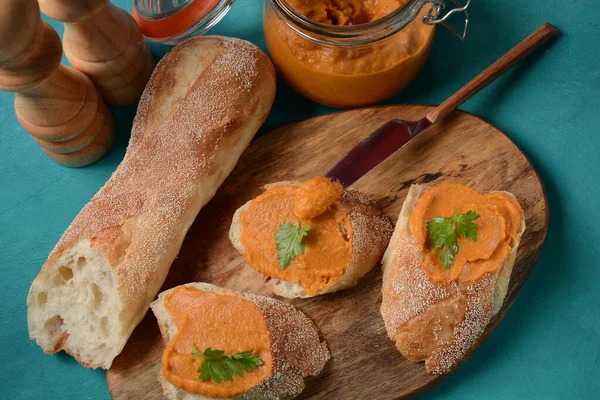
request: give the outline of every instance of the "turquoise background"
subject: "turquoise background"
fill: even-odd
[[[545,182],[550,208],[550,229],[538,264],[511,310],[493,334],[458,372],[421,397],[435,399],[600,399],[600,215],[600,26],[597,0],[560,1],[554,0],[474,0],[471,9],[471,27],[467,41],[462,43],[440,28],[430,59],[416,82],[388,103],[439,103],[545,21],[553,22],[563,34],[464,105],[463,109],[481,116],[507,133],[528,155]],[[13,110],[13,94],[0,92],[0,124],[3,133],[0,157],[0,328],[0,399],[109,399],[103,370],[86,370],[65,354],[46,356],[28,337],[26,321],[26,297],[29,285],[66,227],[115,169],[125,152],[135,108],[112,109],[117,128],[117,142],[106,158],[85,169],[66,169],[50,161],[17,122]],[[261,20],[261,1],[240,0],[211,33],[245,38],[264,48]],[[276,102],[262,133],[281,124],[332,111],[301,98],[280,81]],[[168,48],[151,45],[154,56],[161,57]],[[130,11],[131,0],[114,2]],[[62,24],[51,23],[62,34]]]

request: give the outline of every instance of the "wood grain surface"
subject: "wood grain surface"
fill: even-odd
[[[244,260],[228,241],[228,230],[234,210],[259,193],[264,184],[284,180],[302,180],[321,174],[365,136],[392,118],[419,119],[434,107],[415,105],[398,105],[346,111],[314,118],[282,127],[255,140],[243,155],[234,171],[207,206],[202,210],[187,235],[178,257],[172,267],[163,290],[186,282],[205,281],[242,291],[269,295],[258,274],[244,265]],[[501,311],[492,319],[481,342],[492,332],[512,304],[533,268],[546,236],[548,213],[543,187],[535,170],[517,147],[498,129],[470,114],[457,112],[428,129],[353,185],[378,200],[388,215],[395,221],[410,184],[435,184],[447,181],[464,183],[479,191],[505,190],[513,193],[524,208],[527,228],[522,238],[508,292]],[[427,375],[423,364],[406,361],[387,337],[379,309],[381,298],[381,270],[379,265],[360,281],[357,287],[330,295],[307,299],[295,299],[290,302],[313,319],[330,348],[332,356],[321,376],[307,380],[307,387],[299,399],[392,400],[422,392],[442,378]],[[154,316],[150,311],[106,375],[111,395],[115,399],[164,399],[157,378],[163,346]]]

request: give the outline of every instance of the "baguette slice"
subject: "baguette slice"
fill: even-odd
[[[326,343],[320,341],[318,331],[312,321],[303,313],[291,305],[275,299],[263,296],[235,292],[218,286],[205,283],[189,283],[181,286],[192,287],[202,291],[237,296],[256,305],[262,312],[266,320],[268,328],[272,336],[273,373],[249,391],[233,398],[246,400],[255,399],[263,399],[267,400],[276,399],[282,400],[291,399],[300,394],[305,387],[304,378],[319,375],[330,357]],[[178,332],[169,311],[164,306],[164,297],[178,287],[160,293],[158,299],[151,304],[151,308],[157,319],[165,345],[169,343]],[[159,378],[165,395],[169,400],[220,400],[188,392],[171,384],[160,372]]]
[[[520,239],[526,225],[523,218],[518,237],[497,274],[487,274],[477,281],[466,284],[454,282],[446,285],[439,285],[431,283],[421,266],[423,256],[419,249],[410,225],[409,219],[422,193],[420,185],[412,185],[399,215],[393,236],[383,257],[383,278],[381,311],[388,335],[395,343],[399,351],[411,361],[424,361],[427,372],[431,374],[444,374],[449,372],[469,351],[478,341],[490,320],[500,309],[507,291]]]
[[[275,93],[274,69],[268,57],[252,44],[238,39],[217,37],[198,37],[186,41],[175,47],[158,63],[142,96],[133,125],[131,139],[124,159],[110,179],[83,209],[65,232],[32,284],[27,298],[29,334],[47,354],[65,350],[86,367],[109,369],[114,358],[120,353],[133,330],[143,317],[162,284],[189,228],[200,210],[211,198],[232,169],[269,112]]]
[[[354,189],[345,188],[338,202],[342,209],[348,216],[353,228],[353,239],[352,260],[341,280],[326,289],[311,296],[307,293],[301,284],[274,278],[268,279],[268,284],[276,295],[287,298],[306,298],[334,292],[355,286],[360,278],[370,271],[380,260],[392,234],[393,228],[389,219],[382,211],[378,204],[366,195]],[[229,238],[236,249],[244,256],[245,249],[241,239],[242,225],[239,218],[248,208],[252,199],[235,212],[229,234]],[[300,186],[301,182],[283,181],[264,186],[265,190],[277,186]]]

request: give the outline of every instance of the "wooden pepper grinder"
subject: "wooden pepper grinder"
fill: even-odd
[[[39,0],[41,11],[51,18],[65,22],[63,41],[66,56],[72,65],[89,76],[108,104],[120,106],[135,104],[139,99],[154,68],[154,62],[135,21],[127,12],[113,5],[107,0]]]
[[[61,65],[62,49],[59,35],[47,24],[41,21],[37,0],[4,0],[0,20],[0,90],[16,92],[15,109],[18,120],[51,159],[66,166],[77,167],[88,165],[100,159],[110,148],[114,135],[112,118],[89,78],[83,73],[72,68]]]

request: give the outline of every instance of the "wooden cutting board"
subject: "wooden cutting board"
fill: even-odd
[[[244,265],[244,260],[228,241],[228,231],[234,210],[259,193],[264,184],[284,180],[303,180],[325,173],[331,165],[365,136],[390,119],[419,119],[433,107],[417,105],[398,105],[347,111],[318,117],[284,126],[255,140],[243,155],[234,171],[207,206],[201,211],[186,237],[181,250],[171,269],[163,290],[186,282],[206,281],[237,290],[269,295],[270,291],[263,286],[260,275]],[[513,193],[524,208],[527,228],[522,238],[507,295],[501,310],[488,326],[482,341],[492,332],[512,304],[533,268],[546,236],[548,211],[543,187],[536,172],[522,152],[499,130],[473,115],[458,111],[444,121],[424,132],[353,185],[378,201],[394,222],[411,184],[435,184],[447,181],[464,183],[479,191],[504,190]],[[311,317],[329,346],[332,357],[319,377],[309,379],[301,399],[370,400],[392,400],[423,391],[438,381],[441,377],[427,375],[423,364],[406,361],[387,337],[379,310],[382,271],[378,265],[352,289],[310,299],[296,299],[290,302]],[[157,378],[163,345],[154,316],[150,311],[106,375],[112,398],[122,400],[164,399]]]

